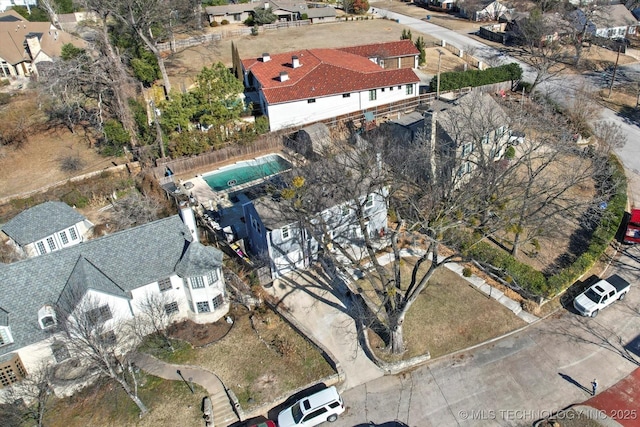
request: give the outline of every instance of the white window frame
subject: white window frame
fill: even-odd
[[[9,327],[5,326],[0,326],[0,347],[6,345],[13,343],[13,338]]]
[[[373,207],[374,203],[374,195],[373,193],[369,193],[365,202],[365,209],[367,209]]]
[[[223,306],[224,304],[224,298],[223,294],[220,294],[213,298],[211,303],[214,311]]]
[[[179,307],[177,301],[173,301],[164,305],[164,309],[165,313],[169,316],[175,313],[179,313]]]
[[[289,240],[292,236],[291,230],[289,226],[287,225],[288,226],[283,226],[281,229],[281,233],[282,241],[284,241]]]
[[[70,241],[65,230],[59,232],[59,236],[63,246],[64,246],[68,245]]]
[[[370,89],[369,92],[369,101],[376,101],[377,99],[377,90],[375,89]]]
[[[75,228],[76,227],[71,227],[68,230],[69,232],[71,242],[79,239],[79,236]]]
[[[51,251],[55,251],[57,248],[55,241],[53,236],[50,236],[45,239],[47,243],[47,245],[50,250]]]
[[[219,279],[218,273],[217,270],[212,270],[207,273],[207,280],[210,286],[216,283]]]
[[[189,278],[191,289],[201,289],[206,287],[205,282],[203,277],[201,276],[194,276]]]
[[[406,87],[406,95],[413,95],[414,91],[414,89],[413,84],[407,84]]]
[[[37,242],[36,243],[36,248],[39,254],[39,255],[43,255],[47,253],[46,248],[43,241],[39,241]]]
[[[197,313],[209,313],[211,312],[211,308],[209,302],[207,301],[199,301],[195,303]],[[204,304],[206,304],[206,310],[203,308],[205,307]],[[202,307],[202,311],[201,309]]]
[[[165,278],[158,280],[159,291],[164,292],[172,289],[172,284],[170,278]]]

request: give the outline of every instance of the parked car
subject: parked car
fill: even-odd
[[[343,413],[345,409],[344,404],[334,385],[302,399],[279,413],[277,423],[279,427],[313,427],[326,421],[333,422],[337,420],[339,414]]]
[[[613,275],[606,279],[602,279],[597,282],[575,298],[573,304],[575,308],[581,315],[585,316],[596,317],[600,310],[605,308],[617,300],[623,300],[630,289],[630,283],[618,275]]]
[[[640,209],[632,209],[628,223],[625,231],[624,242],[630,244],[640,243]]]
[[[249,427],[277,427],[274,421],[268,420],[265,421],[257,424],[254,424]]]

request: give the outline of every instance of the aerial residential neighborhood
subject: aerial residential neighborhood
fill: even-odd
[[[638,144],[640,140],[640,24],[636,3],[352,0],[337,1],[157,2],[35,0],[0,3],[0,327],[0,418],[2,426],[230,426],[234,427],[495,425],[518,426],[638,426],[640,390],[640,308],[638,247],[631,238],[640,201]]]

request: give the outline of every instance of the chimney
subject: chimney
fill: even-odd
[[[262,62],[267,62],[271,60],[269,53],[266,53],[266,52],[262,54]]]
[[[431,114],[427,113],[425,116],[425,127],[430,125],[430,131],[428,143],[428,151],[430,170],[430,179],[435,181],[436,173],[435,153],[437,134],[437,114],[436,110],[432,110]],[[427,118],[430,116],[430,123],[428,123]]]
[[[264,9],[266,10],[270,8],[270,5],[268,1],[265,1],[264,5]]]
[[[57,40],[58,35],[58,31],[55,31],[54,34],[54,40]]]
[[[282,71],[279,76],[279,80],[282,82],[289,80],[289,77],[287,72],[286,71]]]
[[[36,56],[41,50],[41,46],[40,41],[36,35],[31,35],[26,38],[26,41],[28,49],[31,59],[34,59]]]
[[[292,55],[292,68],[297,68],[301,66],[298,56],[294,55],[293,57]]]

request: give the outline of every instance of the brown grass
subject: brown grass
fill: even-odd
[[[194,350],[194,359],[187,362],[208,369],[216,373],[227,387],[234,391],[244,408],[262,404],[284,394],[291,390],[318,380],[335,372],[317,350],[304,338],[299,335],[273,311],[264,309],[250,313],[243,309],[236,309],[233,313],[235,320],[233,328],[223,339],[208,347]],[[252,328],[250,316],[253,316],[253,324],[256,330]]]
[[[71,397],[54,401],[52,406],[45,418],[45,425],[49,427],[84,427],[88,426],[117,427],[131,426],[144,427],[188,425],[199,425],[202,421],[201,403],[206,391],[194,383],[195,394],[191,393],[187,386],[182,381],[169,381],[141,374],[139,396],[151,411],[143,418],[139,420],[137,407],[126,395],[118,385],[112,382],[103,382],[87,388]]]
[[[407,314],[404,325],[404,337],[409,351],[402,355],[402,360],[430,352],[432,358],[457,351],[524,326],[525,322],[518,318],[510,311],[494,300],[489,298],[471,286],[466,280],[446,268],[441,268],[434,274],[427,287],[418,298]],[[371,343],[378,356],[390,361],[396,360],[381,351],[382,340],[370,332]],[[404,259],[401,277],[409,279],[410,270],[415,264],[415,258]],[[426,269],[427,265],[420,268]]]

